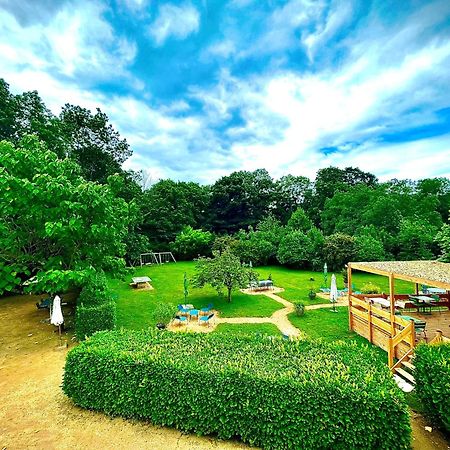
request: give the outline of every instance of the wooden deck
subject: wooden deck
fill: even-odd
[[[434,309],[431,314],[425,314],[414,312],[407,312],[406,314],[412,317],[418,318],[426,322],[426,334],[429,342],[436,334],[436,330],[441,330],[444,337],[450,338],[450,311],[448,310],[439,312]],[[416,337],[420,340],[423,340],[423,336],[419,335]]]

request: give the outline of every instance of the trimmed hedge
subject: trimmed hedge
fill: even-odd
[[[397,388],[386,366],[380,363],[370,349],[352,344],[308,341],[289,341],[279,338],[171,333],[151,331],[120,331],[99,333],[68,352],[62,390],[79,406],[129,418],[147,419],[154,423],[200,434],[215,434],[221,439],[239,438],[248,443],[270,449],[300,448],[305,449],[331,448],[336,449],[372,448],[377,449],[405,449],[410,447],[410,426],[408,409],[402,392]]]
[[[416,369],[415,368],[416,390],[418,395],[424,405],[429,416],[449,432],[450,432],[450,344],[429,345],[423,344],[417,347],[415,351],[415,358],[414,362]]]
[[[115,329],[116,323],[116,306],[114,302],[107,302],[102,304],[90,307],[80,304],[76,307],[75,320],[75,332],[76,336],[79,341],[83,340],[98,331],[109,330]]]

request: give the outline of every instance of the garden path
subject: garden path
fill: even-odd
[[[277,293],[281,292],[285,289],[279,288],[274,288],[273,290],[261,291],[256,292],[249,289],[240,290],[249,295],[264,295],[282,304],[285,307],[276,311],[269,317],[260,318],[250,317],[244,318],[240,317],[236,318],[217,318],[216,323],[271,323],[278,327],[281,332],[285,335],[293,337],[297,337],[301,336],[301,331],[290,322],[287,316],[295,310],[294,305],[290,302],[277,295]]]

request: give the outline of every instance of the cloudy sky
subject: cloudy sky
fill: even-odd
[[[337,1],[323,0],[201,0],[197,1],[107,0],[0,0],[0,74],[11,86],[13,93],[36,89],[56,115],[63,104],[69,102],[93,109],[98,106],[109,116],[113,124],[131,144],[134,154],[124,165],[128,168],[147,170],[154,179],[167,177],[207,183],[235,170],[265,168],[275,177],[288,173],[313,177],[317,169],[330,165],[343,167],[351,165],[374,173],[382,179],[450,176],[450,1],[412,0]]]

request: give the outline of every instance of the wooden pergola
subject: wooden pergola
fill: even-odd
[[[407,321],[395,315],[395,280],[402,280],[411,282],[415,284],[415,293],[418,294],[420,284],[440,288],[450,292],[450,264],[436,261],[382,261],[378,262],[352,262],[348,264],[348,278],[349,328],[366,338],[371,342],[387,351],[388,355],[389,366],[394,368],[394,357],[401,358],[412,351],[415,345],[415,329],[414,322]],[[355,295],[352,291],[352,270],[358,270],[374,274],[385,276],[389,278],[389,299],[390,305],[389,312],[374,308],[371,303],[366,301],[372,295]]]

